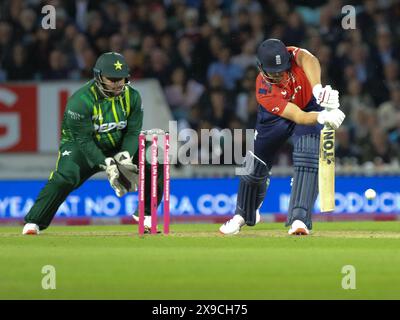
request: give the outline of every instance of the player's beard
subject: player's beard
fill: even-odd
[[[96,84],[101,93],[106,97],[116,97],[120,95],[124,92],[125,87],[129,82],[129,81],[118,86],[114,86],[110,87],[102,81],[97,81],[97,83]]]
[[[105,90],[109,96],[114,96],[114,97],[118,96],[123,92],[125,85],[125,83],[119,86],[116,86],[112,88],[107,88],[106,86],[104,90]]]
[[[280,87],[285,87],[288,83],[290,79],[290,71],[283,71],[277,75],[271,74],[271,75],[264,72],[261,73],[263,77],[263,78],[267,83],[276,85]]]

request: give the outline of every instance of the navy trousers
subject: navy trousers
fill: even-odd
[[[270,169],[271,169],[275,157],[280,148],[282,147],[289,138],[293,138],[293,144],[295,144],[302,135],[313,134],[319,134],[323,126],[319,124],[311,126],[299,125],[291,121],[271,113],[261,106],[259,106],[259,111],[257,117],[256,128],[256,136],[254,144],[254,153],[267,164]],[[316,111],[322,111],[322,107],[317,104],[315,98],[313,97],[304,110],[305,112]]]

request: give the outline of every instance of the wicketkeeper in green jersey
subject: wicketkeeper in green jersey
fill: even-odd
[[[50,175],[49,180],[38,196],[35,203],[26,216],[23,234],[36,234],[49,226],[59,207],[71,192],[83,184],[86,180],[99,171],[105,170],[109,181],[117,196],[121,197],[128,192],[137,190],[138,137],[142,128],[143,116],[143,107],[139,92],[129,85],[129,70],[124,57],[120,53],[110,52],[101,55],[96,62],[94,69],[94,79],[88,82],[71,96],[68,100],[62,123],[60,148],[55,169]],[[145,226],[151,226],[150,213],[150,184],[146,184],[145,197]],[[161,202],[163,186],[163,170],[158,169],[158,201]],[[150,181],[150,164],[146,163],[146,180]],[[130,183],[126,184],[127,178]]]

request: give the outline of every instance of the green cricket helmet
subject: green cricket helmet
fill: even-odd
[[[107,97],[116,96],[122,93],[125,87],[129,82],[129,69],[124,56],[116,52],[107,52],[99,56],[93,69],[95,82],[98,88],[103,95]],[[125,79],[124,84],[113,88],[107,87],[104,81],[103,76],[111,80],[111,81],[115,81]]]

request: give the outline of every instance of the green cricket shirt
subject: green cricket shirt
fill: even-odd
[[[94,80],[91,80],[71,96],[68,100],[63,118],[61,132],[61,146],[65,143],[70,142],[77,143],[80,149],[92,166],[103,164],[107,156],[111,156],[120,151],[128,151],[132,157],[137,151],[138,147],[138,137],[142,128],[143,118],[143,108],[140,93],[129,85],[126,86],[123,93],[116,97],[103,97],[100,93],[95,84]]]

